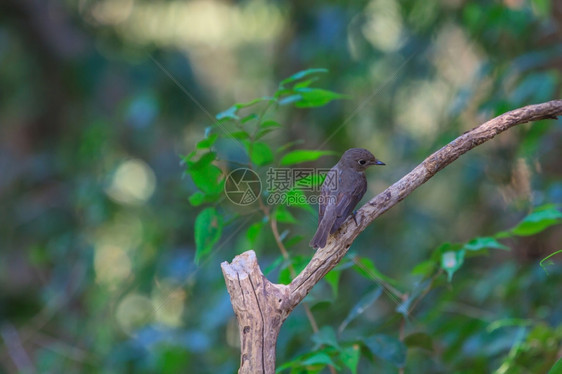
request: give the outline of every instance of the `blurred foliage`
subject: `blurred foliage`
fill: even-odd
[[[252,163],[261,178],[271,164],[329,168],[346,148],[365,147],[388,165],[368,172],[369,188],[365,200],[400,178],[427,155],[486,119],[520,106],[562,97],[562,10],[557,0],[458,1],[382,0],[322,3],[265,1],[147,1],[134,0],[28,1],[4,0],[0,5],[0,372],[171,373],[234,373],[239,361],[237,328],[219,264],[253,247],[269,279],[287,283],[312,255],[306,244],[316,226],[315,207],[274,205],[267,220],[260,209],[231,205],[222,192],[222,180],[235,165]],[[546,373],[562,355],[562,302],[559,297],[561,282],[562,129],[559,121],[543,121],[515,128],[463,156],[370,226],[355,242],[349,254],[305,299],[320,329],[314,334],[302,304],[284,324],[278,344],[278,367],[285,372],[328,372],[327,364],[343,372],[445,373],[452,372]],[[271,229],[274,219],[290,260],[282,255]],[[237,141],[205,129],[218,126],[219,120]],[[316,67],[327,69],[304,76],[292,74]]]

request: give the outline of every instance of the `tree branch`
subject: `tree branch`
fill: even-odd
[[[318,250],[303,271],[287,286],[270,283],[263,275],[257,263],[255,253],[251,250],[235,257],[231,264],[224,261],[221,265],[233,306],[238,319],[241,343],[241,365],[238,373],[275,373],[275,346],[280,327],[289,314],[304,298],[316,283],[338,264],[348,250],[354,240],[372,221],[398,203],[442,169],[473,148],[491,139],[500,133],[519,124],[545,119],[555,119],[562,114],[562,100],[554,100],[545,103],[527,106],[503,114],[465,133],[431,155],[404,177],[373,198],[356,213],[357,225],[352,219],[348,219],[336,234],[328,239],[326,247]]]

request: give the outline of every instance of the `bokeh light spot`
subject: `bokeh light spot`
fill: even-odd
[[[155,317],[157,321],[165,325],[173,327],[177,327],[181,326],[181,320],[184,310],[186,295],[185,291],[182,288],[167,282],[158,283],[158,287],[153,291],[152,300],[155,312]]]
[[[117,169],[114,174],[110,186],[105,190],[110,198],[120,203],[132,205],[139,205],[145,203],[152,195],[154,191],[156,179],[153,171],[143,160],[134,159],[123,162]]]
[[[110,245],[120,247],[127,251],[135,249],[142,243],[143,229],[143,225],[139,217],[132,214],[122,213],[118,213],[112,221],[105,224],[98,228],[91,239],[92,243],[97,247]]]
[[[123,331],[127,334],[131,335],[135,333],[135,331],[153,321],[154,315],[154,309],[151,301],[148,297],[138,294],[132,293],[123,298],[119,304],[116,311],[116,320]]]
[[[363,33],[365,37],[374,47],[386,52],[390,52],[399,48],[402,43],[403,31],[403,22],[400,15],[399,4],[394,0],[375,0],[370,2],[365,11],[367,20],[363,28]]]
[[[94,260],[94,267],[96,275],[96,281],[109,286],[115,286],[129,276],[131,272],[131,262],[126,252],[120,247],[108,245],[103,245],[96,248]]]
[[[134,4],[134,0],[103,0],[95,3],[95,5],[91,8],[90,13],[94,20],[103,25],[116,25],[126,20],[131,14]]]

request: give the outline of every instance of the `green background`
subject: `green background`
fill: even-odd
[[[41,2],[6,0],[0,4],[0,371],[10,373],[234,373],[239,361],[237,328],[219,264],[253,248],[271,281],[288,280],[287,264],[280,265],[280,252],[267,225],[256,236],[246,230],[263,217],[249,210],[239,211],[223,199],[216,206],[224,222],[221,239],[196,264],[194,224],[203,207],[191,205],[188,198],[198,190],[181,161],[203,139],[216,114],[238,103],[274,94],[281,80],[303,69],[326,68],[313,85],[347,96],[316,108],[278,107],[267,114],[283,126],[262,139],[273,148],[294,141],[293,148],[342,152],[353,146],[370,149],[387,166],[368,169],[368,199],[399,179],[431,153],[471,128],[510,109],[562,97],[562,8],[555,0],[462,1],[375,0],[368,2],[67,0]],[[546,373],[562,354],[561,254],[538,262],[562,248],[562,228],[557,224],[530,236],[514,236],[499,240],[511,250],[488,249],[468,255],[449,283],[443,272],[432,278],[416,267],[454,245],[513,228],[536,207],[548,204],[554,213],[562,203],[562,129],[559,119],[516,127],[464,155],[367,228],[356,240],[336,279],[319,283],[306,300],[321,331],[314,334],[301,305],[293,312],[280,332],[277,361],[294,372],[329,372],[327,362],[344,372],[467,373]],[[313,254],[307,244],[318,223],[315,210],[288,208],[298,225],[286,217],[278,224],[287,239],[303,236],[288,249],[297,269]],[[368,260],[417,305],[407,317],[400,313],[401,301],[350,265],[352,255]],[[218,145],[225,159],[244,160],[244,152],[226,137]],[[331,168],[338,156],[327,155],[303,166]],[[216,162],[224,173],[229,165]],[[561,222],[556,213],[551,224]]]

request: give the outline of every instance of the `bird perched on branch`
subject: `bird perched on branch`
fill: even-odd
[[[321,189],[321,195],[319,198],[319,222],[317,230],[314,236],[310,242],[310,246],[314,248],[321,248],[325,246],[329,235],[335,233],[354,209],[365,193],[367,188],[367,181],[364,172],[370,165],[386,165],[377,159],[374,155],[366,149],[360,148],[351,148],[344,153],[339,161],[327,174]]]

